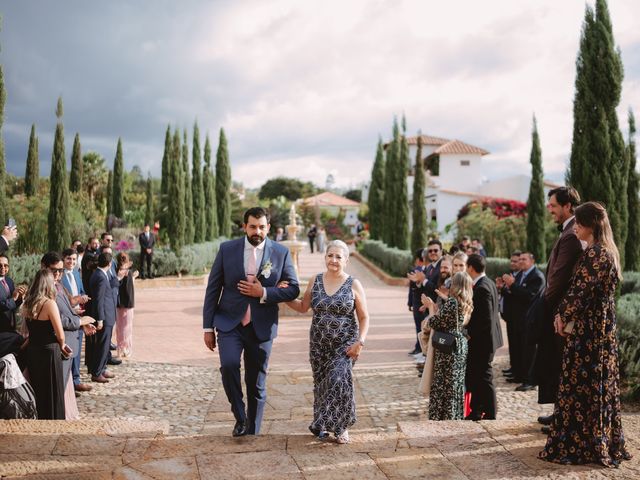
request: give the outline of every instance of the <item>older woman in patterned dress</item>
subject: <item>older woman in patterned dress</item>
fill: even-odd
[[[616,286],[621,279],[619,253],[614,241],[606,210],[598,202],[588,202],[575,209],[575,228],[577,237],[588,245],[578,262],[568,290],[560,304],[555,320],[555,332],[566,338],[563,356],[560,384],[549,435],[546,444],[539,457],[544,460],[567,464],[599,463],[605,466],[617,466],[620,462],[631,458],[625,447],[625,440],[621,420],[619,381],[618,349],[616,337],[615,296]]]
[[[337,443],[349,443],[348,428],[354,424],[356,420],[352,367],[362,351],[368,330],[369,316],[367,310],[364,290],[360,282],[348,275],[345,271],[349,255],[348,245],[338,239],[328,243],[325,256],[326,272],[318,274],[310,280],[302,299],[287,303],[292,309],[305,314],[311,307],[313,314],[310,335],[310,358],[314,382],[314,397],[313,420],[309,428],[312,433],[322,439],[328,438],[330,432],[334,433]]]

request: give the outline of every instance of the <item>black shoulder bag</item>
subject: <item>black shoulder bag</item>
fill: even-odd
[[[450,354],[454,352],[456,347],[456,338],[453,334],[445,332],[434,330],[432,337],[432,346],[437,350],[444,353]]]

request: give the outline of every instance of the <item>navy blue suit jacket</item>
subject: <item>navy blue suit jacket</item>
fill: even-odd
[[[15,332],[16,327],[15,314],[22,301],[16,303],[12,296],[14,292],[15,288],[13,280],[9,277],[5,277],[5,280],[9,288],[8,294],[5,289],[0,284],[0,331],[11,332]]]
[[[289,250],[285,247],[267,238],[262,259],[257,278],[267,291],[266,302],[260,304],[260,298],[246,296],[240,293],[237,287],[238,282],[246,279],[244,264],[244,255],[245,237],[225,242],[221,245],[209,275],[203,310],[203,327],[216,329],[223,332],[232,331],[241,321],[250,303],[251,307],[251,318],[257,338],[263,342],[277,337],[278,311],[278,303],[297,299],[299,292],[299,285]],[[266,279],[263,268],[268,261],[272,265],[270,275]],[[285,288],[277,288],[279,281],[287,281],[289,285]]]
[[[112,283],[101,269],[96,269],[92,275],[90,281],[90,294],[91,300],[88,310],[96,321],[103,320],[105,326],[114,326],[116,319],[116,302],[114,298]]]

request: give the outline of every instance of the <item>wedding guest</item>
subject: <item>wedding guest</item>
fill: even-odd
[[[282,227],[278,227],[276,231],[275,240],[276,242],[280,242],[284,240],[285,238],[284,231]]]
[[[18,235],[18,231],[16,225],[12,226],[4,226],[0,235],[0,253],[4,253],[8,250],[10,242],[16,239]]]
[[[126,252],[119,252],[116,257],[118,272],[126,271],[120,283],[117,309],[116,332],[118,357],[130,357],[132,352],[132,336],[134,309],[135,304],[134,297],[134,282],[138,275],[138,270],[131,270],[132,264]]]
[[[85,246],[81,244],[76,247],[77,258],[76,267],[75,266],[76,271],[82,272],[81,271],[81,267],[83,256],[84,258]]]
[[[323,254],[325,253],[326,245],[326,231],[324,227],[325,226],[320,226],[318,230],[316,240],[317,248],[318,252]]]
[[[463,236],[459,244],[458,245],[459,250],[463,252],[466,252],[467,248],[471,245],[471,241],[470,237],[465,235],[466,236]]]
[[[9,270],[9,258],[4,254],[0,254],[0,332],[16,332],[16,314],[22,302],[27,289],[23,286],[15,287],[13,280],[8,276]]]
[[[468,256],[463,251],[459,251],[454,254],[452,258],[452,276],[459,272],[466,272],[466,267]]]
[[[317,233],[317,228],[315,224],[312,224],[308,231],[307,230],[307,235],[309,242],[310,249],[310,253],[314,254],[314,248],[315,240]]]
[[[502,318],[506,324],[507,329],[507,340],[509,348],[509,368],[503,370],[503,374],[507,377],[507,382],[512,383],[522,383],[524,378],[520,376],[521,372],[519,364],[521,356],[516,355],[516,345],[515,334],[516,330],[515,307],[515,303],[513,299],[509,294],[509,289],[505,282],[505,279],[512,279],[519,282],[520,266],[520,260],[521,250],[516,250],[511,253],[509,273],[496,277],[495,281],[499,296],[499,310]]]
[[[345,269],[348,263],[349,251],[348,246],[340,240],[335,240],[328,243],[325,258],[326,272],[318,274],[310,280],[302,300],[295,300],[286,304],[300,313],[306,313],[311,307],[313,314],[310,335],[310,360],[312,368],[314,384],[314,397],[313,420],[309,428],[312,433],[322,439],[327,438],[330,432],[334,433],[337,443],[344,444],[349,442],[348,428],[356,423],[356,415],[352,367],[359,356],[364,345],[369,326],[369,315],[367,310],[365,293],[361,283],[346,273]]]
[[[487,254],[486,251],[479,238],[474,238],[471,243],[471,246],[475,248],[480,255],[486,258]]]
[[[29,334],[27,349],[27,366],[29,373],[30,383],[34,391],[39,419],[65,419],[64,392],[62,365],[62,354],[68,355],[72,353],[70,349],[65,343],[65,338],[57,305],[55,301],[56,293],[53,277],[49,270],[43,270],[37,272],[34,279],[29,288],[21,308],[21,314],[26,323]]]
[[[631,456],[626,449],[621,417],[618,350],[616,335],[615,296],[617,284],[622,280],[619,252],[614,240],[606,210],[598,202],[586,202],[575,209],[575,230],[577,238],[588,246],[579,259],[569,285],[556,311],[554,322],[555,333],[566,339],[562,360],[562,374],[549,435],[545,446],[540,455],[542,459],[559,463],[570,464],[596,463],[610,467],[619,465],[622,460],[629,460]]]
[[[469,320],[473,308],[472,279],[466,272],[459,272],[453,276],[448,296],[438,290],[440,298],[444,301],[439,311],[431,298],[423,295],[422,299],[429,312],[427,323],[434,332],[443,332],[450,335],[455,344],[450,352],[440,350],[437,343],[434,344],[434,362],[429,400],[429,420],[463,420],[465,381],[468,348],[467,340],[462,331]]]
[[[426,316],[425,312],[420,310],[421,303],[420,300],[421,292],[418,284],[414,281],[410,281],[409,284],[407,305],[410,312],[412,312],[416,333],[416,342],[413,349],[407,353],[411,356],[420,354],[422,350],[421,349],[418,337],[423,320]],[[414,263],[412,268],[409,273],[414,273],[418,271],[424,271],[423,249],[421,248],[414,252]]]
[[[149,224],[144,225],[144,231],[139,236],[139,242],[141,251],[140,256],[140,264],[141,280],[146,278],[153,279],[152,268],[153,250],[155,243],[155,236],[150,230]],[[147,272],[145,278],[145,262],[147,266]]]
[[[95,268],[100,245],[99,240],[95,237],[91,237],[88,241],[81,263],[82,281],[84,286],[88,288],[91,276]]]

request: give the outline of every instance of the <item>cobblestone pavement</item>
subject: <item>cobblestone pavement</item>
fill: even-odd
[[[274,345],[268,380],[268,394],[262,436],[234,439],[229,436],[235,422],[220,383],[218,356],[203,347],[200,316],[204,287],[146,288],[138,291],[134,335],[134,357],[111,369],[117,376],[109,384],[97,385],[78,399],[82,420],[73,422],[36,421],[0,422],[0,478],[76,479],[229,479],[244,478],[359,479],[452,478],[456,479],[567,478],[640,478],[640,415],[624,414],[624,427],[634,459],[615,471],[592,466],[565,467],[536,460],[536,455],[546,441],[534,419],[551,408],[536,404],[536,391],[519,393],[497,373],[507,365],[506,349],[499,350],[495,364],[499,411],[497,422],[429,422],[426,418],[427,401],[417,392],[419,378],[412,360],[407,354],[415,339],[410,314],[406,308],[406,288],[386,286],[354,260],[349,270],[365,284],[371,315],[371,328],[365,351],[354,368],[358,422],[351,430],[352,444],[318,443],[306,430],[312,415],[312,381],[308,358],[309,317],[302,316],[281,318],[280,335]],[[300,275],[304,280],[322,270],[320,255],[301,256]]]

